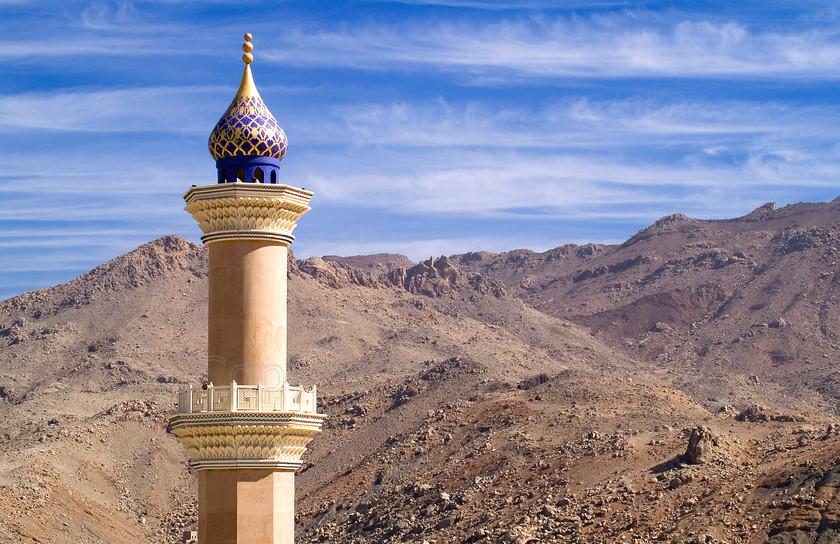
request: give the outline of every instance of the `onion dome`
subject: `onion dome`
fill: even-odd
[[[251,34],[246,34],[243,59],[245,67],[240,86],[232,102],[211,133],[208,144],[211,156],[216,160],[219,176],[218,183],[237,182],[276,183],[279,165],[287,150],[287,137],[261,98],[255,86],[250,67],[253,60]]]

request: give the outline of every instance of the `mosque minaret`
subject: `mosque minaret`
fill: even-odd
[[[218,171],[216,184],[191,187],[185,194],[186,210],[198,221],[209,256],[208,355],[208,384],[180,392],[177,415],[171,419],[171,429],[187,447],[191,466],[198,471],[199,488],[198,544],[294,544],[294,473],[311,438],[320,431],[325,416],[316,412],[316,387],[290,386],[286,377],[287,320],[286,307],[288,249],[297,220],[307,211],[312,192],[278,182],[280,162],[287,150],[287,137],[263,102],[255,86],[250,66],[253,59],[250,33],[245,35],[245,67],[238,93],[211,133],[209,147]]]

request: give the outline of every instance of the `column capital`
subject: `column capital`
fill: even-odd
[[[321,429],[325,415],[296,413],[269,413],[207,412],[209,413],[181,414],[170,418],[170,430],[187,446],[191,465],[195,470],[218,469],[263,469],[285,471],[296,471],[302,464],[301,457],[306,450],[306,446]]]
[[[193,215],[203,232],[202,241],[206,244],[228,240],[266,240],[278,242],[286,246],[290,245],[294,239],[292,233],[299,218],[310,209],[309,202],[314,193],[310,191],[287,185],[247,183],[236,182],[192,187],[185,193],[184,198],[187,203],[185,210]]]

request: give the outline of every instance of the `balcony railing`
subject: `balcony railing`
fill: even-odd
[[[295,412],[316,414],[316,387],[292,387],[287,382],[280,388],[269,388],[262,385],[240,385],[233,381],[230,386],[215,386],[211,383],[200,388],[196,388],[191,385],[179,393],[178,406],[178,414],[185,414],[213,412]]]

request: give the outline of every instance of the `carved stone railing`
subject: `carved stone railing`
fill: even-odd
[[[301,458],[310,439],[321,430],[325,416],[316,412],[316,387],[293,387],[286,383],[280,388],[271,388],[260,385],[239,385],[234,381],[228,386],[189,387],[179,393],[178,413],[170,419],[170,429],[187,447],[191,466],[197,470],[254,468],[286,471],[298,469],[301,465]]]
[[[294,387],[285,382],[281,388],[271,388],[260,385],[240,385],[233,381],[230,386],[215,386],[211,383],[200,388],[190,386],[178,394],[178,414],[191,414],[221,412],[294,412],[306,414],[316,414],[317,391],[315,385],[305,388],[304,386]]]

